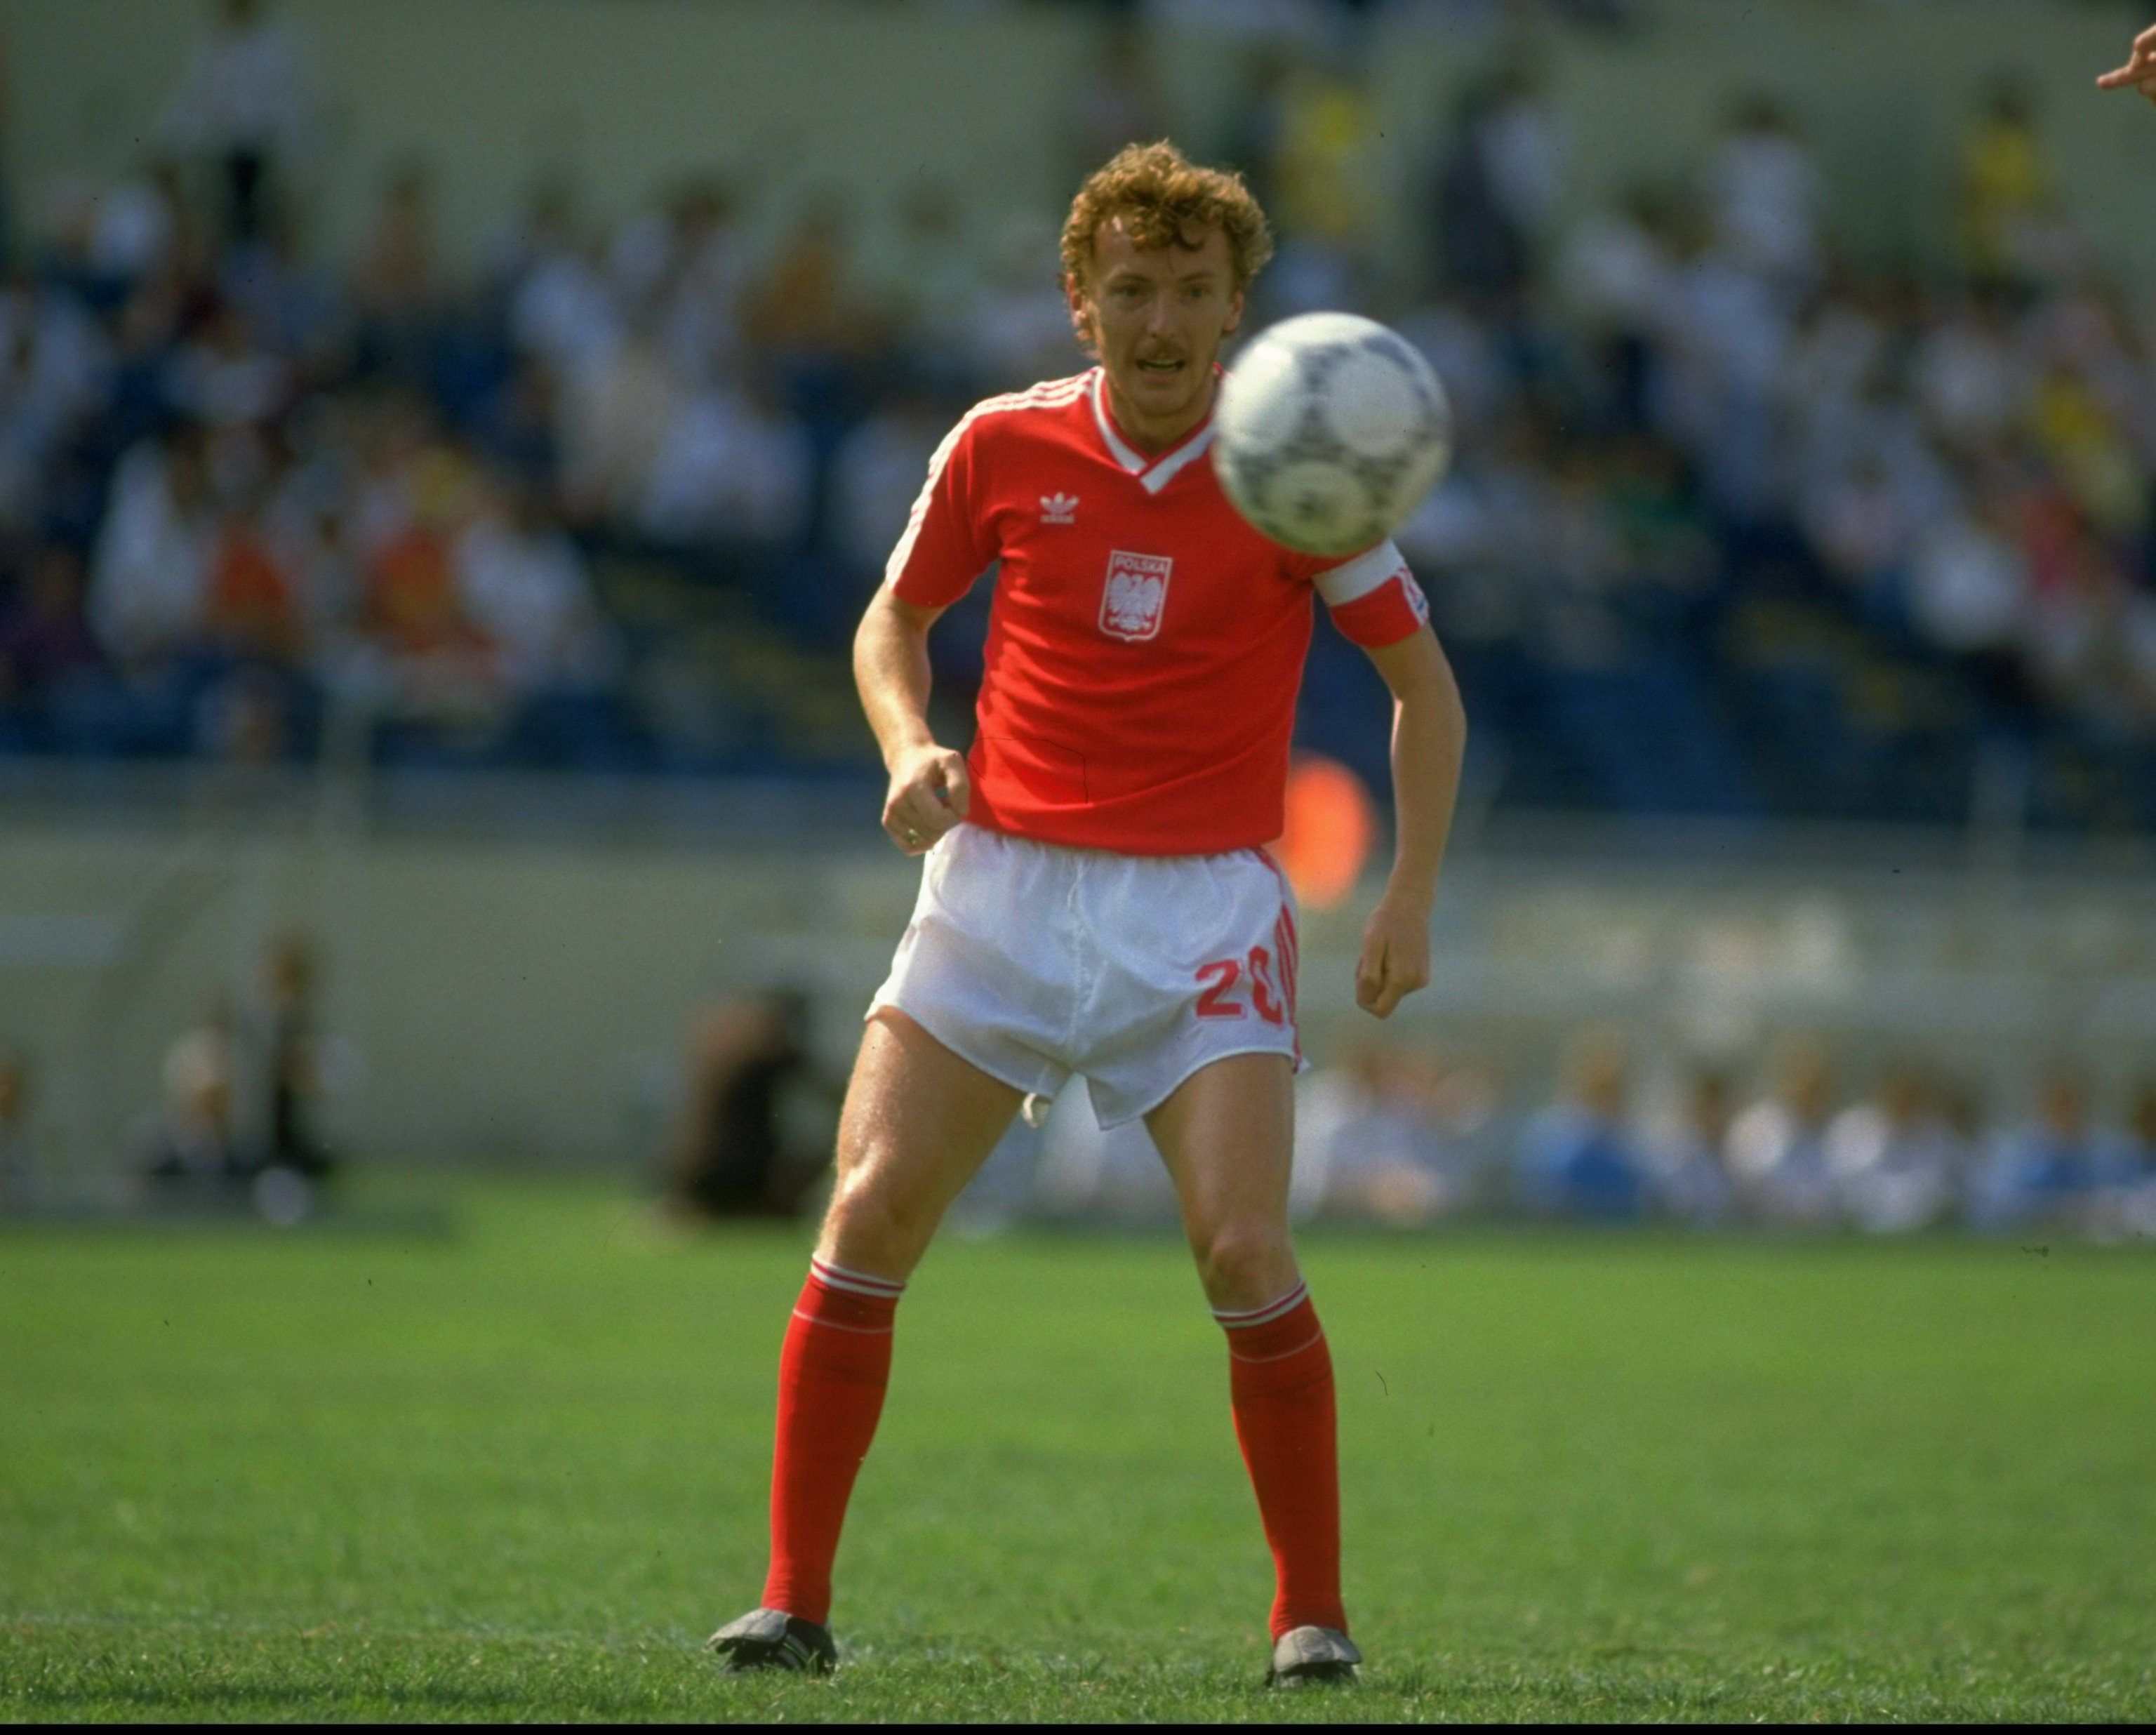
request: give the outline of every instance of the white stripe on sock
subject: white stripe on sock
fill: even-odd
[[[829,1287],[879,1299],[896,1299],[903,1293],[905,1283],[833,1265],[812,1257],[812,1275]]]
[[[1224,1329],[1239,1330],[1264,1324],[1286,1315],[1307,1296],[1306,1283],[1299,1281],[1291,1290],[1273,1301],[1255,1309],[1244,1311],[1213,1309],[1213,1317]]]

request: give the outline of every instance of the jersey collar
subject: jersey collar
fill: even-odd
[[[1211,414],[1177,446],[1151,459],[1134,449],[1116,429],[1106,401],[1105,369],[1096,367],[1090,398],[1097,428],[1110,455],[1150,494],[1158,494],[1186,466],[1204,454],[1214,436],[1214,419]]]

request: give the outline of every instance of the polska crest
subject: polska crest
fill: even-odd
[[[1172,567],[1172,558],[1113,551],[1108,564],[1099,623],[1103,633],[1132,643],[1152,639],[1159,632]]]

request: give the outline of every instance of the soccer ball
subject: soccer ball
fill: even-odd
[[[1297,551],[1320,555],[1348,554],[1383,539],[1411,513],[1446,469],[1451,452],[1451,412],[1436,377],[1420,355],[1399,335],[1376,321],[1342,312],[1301,315],[1272,326],[1253,339],[1222,382],[1214,449],[1215,470],[1230,500],[1250,523],[1267,537]]]

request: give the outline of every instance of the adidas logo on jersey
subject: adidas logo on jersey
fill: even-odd
[[[1041,518],[1044,524],[1058,525],[1070,525],[1075,523],[1075,516],[1079,502],[1077,495],[1058,492],[1040,497]]]

